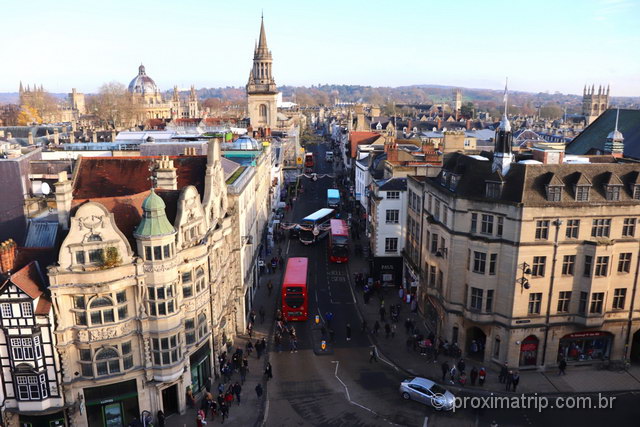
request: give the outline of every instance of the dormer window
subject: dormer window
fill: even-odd
[[[486,182],[486,197],[488,198],[495,199],[499,199],[501,196],[502,184],[498,182],[492,182],[488,181],[490,182]]]
[[[445,187],[446,187],[448,183],[447,183],[449,175],[447,171],[442,171],[442,173],[440,177],[440,184]]]
[[[547,200],[553,202],[559,202],[561,201],[561,197],[562,187],[560,186],[553,186],[549,185],[548,187],[547,185]]]
[[[457,187],[458,184],[460,179],[460,175],[455,174],[451,174],[450,180],[449,183],[449,189],[452,191],[456,191]]]
[[[606,200],[611,201],[619,201],[620,199],[620,192],[621,186],[619,185],[605,185],[605,190]]]
[[[590,187],[589,185],[577,185],[575,188],[575,200],[581,202],[585,202],[589,201],[589,197]]]

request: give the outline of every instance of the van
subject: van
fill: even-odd
[[[334,156],[332,151],[327,151],[325,155],[325,160],[329,162],[333,161]]]

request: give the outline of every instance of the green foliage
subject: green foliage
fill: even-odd
[[[106,269],[114,267],[121,264],[122,260],[116,247],[107,247],[102,253],[101,266],[100,264],[101,269]]]

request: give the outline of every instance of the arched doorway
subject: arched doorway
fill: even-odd
[[[476,327],[472,327],[467,330],[466,337],[466,353],[468,357],[481,361],[484,360],[484,353],[486,342],[486,335],[480,328]]]
[[[539,344],[539,341],[537,337],[533,335],[530,335],[523,340],[520,347],[520,353],[519,366],[535,366],[537,363],[537,356]]]
[[[630,356],[629,356],[631,363],[636,363],[636,364],[640,363],[640,330],[639,330],[634,333],[631,346],[630,352]]]

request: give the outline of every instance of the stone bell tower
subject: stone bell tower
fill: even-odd
[[[272,55],[267,45],[266,35],[263,18],[261,18],[261,25],[259,39],[254,51],[253,65],[246,88],[248,101],[248,113],[251,125],[254,130],[261,128],[265,128],[275,129],[277,122],[277,102],[278,94],[276,85],[272,73]]]

